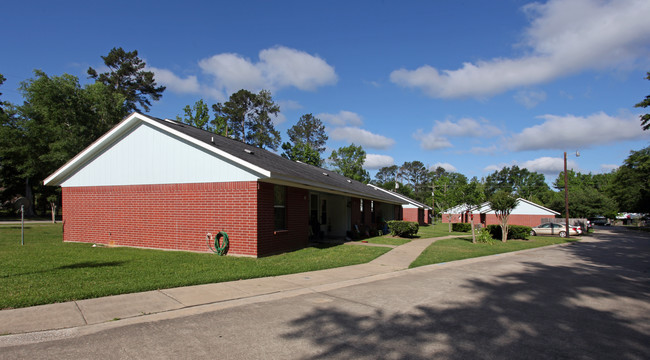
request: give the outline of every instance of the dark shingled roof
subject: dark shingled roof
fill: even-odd
[[[331,170],[321,168],[304,163],[289,160],[267,150],[249,145],[240,141],[219,135],[176,121],[143,115],[156,122],[218,149],[233,156],[267,171],[271,172],[271,180],[289,182],[298,187],[314,188],[324,192],[336,192],[378,201],[397,204],[406,204],[407,202],[362,183],[345,177]]]

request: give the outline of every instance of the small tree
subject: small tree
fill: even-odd
[[[508,220],[512,210],[516,207],[517,203],[517,198],[509,192],[505,191],[497,191],[492,197],[489,202],[490,206],[495,213],[496,216],[500,223],[502,231],[502,241],[505,242],[507,241],[508,228]]]

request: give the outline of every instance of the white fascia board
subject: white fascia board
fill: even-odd
[[[70,160],[60,168],[49,176],[42,182],[46,185],[60,185],[61,181],[65,178],[79,166],[83,164],[104,148],[136,126],[141,121],[163,131],[174,135],[211,152],[219,156],[230,160],[258,174],[262,177],[270,177],[270,171],[261,168],[229,154],[166,126],[164,126],[144,115],[134,112],[115,126],[109,131],[103,135],[85,149]]]

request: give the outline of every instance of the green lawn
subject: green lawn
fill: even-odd
[[[440,237],[452,235],[456,235],[465,236],[469,234],[471,237],[471,232],[449,232],[449,224],[438,221],[435,225],[420,226],[417,236],[420,238],[427,238]]]
[[[31,224],[25,228],[25,246],[20,246],[20,226],[0,225],[0,309],[14,308],[127,293],[192,285],[280,275],[365,263],[389,251],[387,247],[332,246],[312,247],[288,253],[257,259],[182,252],[124,248],[94,247],[90,244],[62,243],[62,229],[60,224]]]
[[[537,236],[533,237],[529,240],[509,240],[505,243],[495,239],[495,244],[491,245],[478,243],[474,245],[471,241],[471,236],[465,237],[439,240],[429,246],[410,266],[412,268],[427,265],[446,262],[463,259],[503,253],[532,248],[540,247],[555,244],[578,241],[577,237],[567,239],[556,237],[545,237]]]

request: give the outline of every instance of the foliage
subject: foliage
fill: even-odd
[[[530,236],[530,232],[532,228],[527,226],[513,225],[509,225],[508,228],[507,239],[515,239],[528,240]],[[487,225],[486,229],[494,239],[502,240],[503,236],[502,229],[500,225]]]
[[[517,198],[508,191],[500,190],[493,195],[489,200],[489,204],[492,210],[494,211],[497,218],[499,220],[502,231],[502,236],[501,238],[503,242],[506,242],[508,237],[508,221],[510,214],[517,204]]]
[[[641,124],[643,128],[643,130],[649,130],[650,128],[650,114],[644,114],[640,116]],[[642,108],[646,108],[650,106],[650,95],[647,95],[644,100],[634,105],[638,108],[644,107]],[[650,80],[650,72],[647,72],[646,75],[645,79]]]
[[[311,113],[302,115],[297,123],[289,129],[287,131],[290,141],[295,144],[302,143],[308,144],[313,149],[321,153],[325,151],[325,145],[328,137],[325,131],[325,128],[321,120],[315,117]]]
[[[25,100],[22,106],[10,106],[7,116],[3,116],[0,125],[0,134],[3,140],[0,144],[0,188],[4,188],[2,197],[6,199],[21,193],[33,203],[41,203],[45,210],[48,205],[46,199],[55,189],[43,186],[41,181],[103,134],[126,115],[124,97],[100,82],[81,87],[77,78],[68,74],[50,77],[41,71],[37,70],[34,78],[21,83],[20,89]],[[28,215],[33,215],[33,208],[29,208]]]
[[[145,62],[139,58],[137,50],[126,52],[121,47],[112,49],[107,56],[102,56],[105,65],[110,71],[99,74],[90,66],[87,72],[90,78],[94,79],[97,83],[102,83],[123,96],[127,112],[136,111],[140,111],[136,104],[139,104],[147,113],[151,104],[150,100],[156,101],[160,99],[165,89],[165,86],[157,86],[153,72],[145,70],[146,66]]]
[[[486,198],[489,198],[499,191],[506,191],[515,194],[519,197],[532,201],[545,204],[551,192],[549,186],[546,184],[544,175],[536,172],[531,172],[525,168],[520,168],[516,165],[509,167],[505,167],[487,176],[484,181]]]
[[[398,175],[398,179],[401,178],[404,182],[404,187],[410,188],[410,192],[414,195],[410,197],[424,204],[428,198],[430,203],[431,183],[428,171],[423,163],[419,161],[413,161],[411,162],[406,162],[399,168]]]
[[[623,166],[619,167],[614,176],[612,183],[612,188],[613,196],[619,204],[619,209],[628,212],[633,212],[650,213],[650,145],[638,151],[631,151],[629,156],[624,162]]]
[[[268,148],[276,150],[280,144],[280,133],[275,128],[271,119],[271,115],[276,116],[280,111],[279,106],[272,101],[271,93],[266,90],[261,90],[258,94],[242,89],[231,95],[228,101],[223,104],[219,103],[212,106],[216,115],[217,129],[221,128],[225,119],[228,129],[228,136],[260,148]]]
[[[209,130],[210,121],[210,116],[208,106],[201,98],[193,106],[187,105],[183,108],[184,113],[184,117],[176,116],[177,121],[183,122],[189,125],[205,130]]]
[[[365,183],[369,183],[369,174],[367,170],[363,169],[363,165],[366,157],[366,153],[361,146],[356,146],[352,143],[350,146],[342,147],[337,150],[333,150],[329,158],[330,161],[336,172],[351,179]]]
[[[478,234],[476,238],[477,243],[487,244],[491,245],[495,244],[494,239],[488,230],[484,228],[481,228],[478,232]]]
[[[391,190],[395,189],[397,172],[398,172],[398,165],[391,165],[393,166],[384,167],[380,168],[375,175],[375,179],[371,181],[372,184],[387,190]]]
[[[452,231],[457,232],[467,232],[471,231],[471,224],[469,223],[453,223],[452,226]]]
[[[20,226],[0,226],[0,287],[0,309],[21,307],[121,294],[177,287],[297,273],[365,263],[387,252],[391,248],[372,246],[333,246],[311,247],[287,253],[261,258],[234,257],[176,251],[149,250],[121,247],[92,247],[92,244],[62,243],[62,230],[60,224],[26,225],[24,246],[20,246]]]
[[[572,170],[567,170],[567,181],[569,193],[570,216],[576,218],[588,218],[603,215],[609,217],[614,217],[618,207],[612,195],[614,190],[613,185],[614,174],[587,174],[577,173]],[[560,212],[564,217],[565,211],[564,184],[564,172],[561,172],[552,185],[560,191],[553,193],[545,205],[553,210]]]
[[[413,237],[417,234],[419,229],[419,225],[417,222],[413,222],[396,220],[388,221],[388,225],[393,236],[406,237]]]
[[[282,144],[282,148],[284,151],[281,155],[286,158],[296,161],[299,161],[320,167],[322,164],[321,154],[325,149],[325,144],[328,138],[325,132],[325,128],[320,119],[316,118],[311,114],[305,114],[299,119],[298,123],[291,127],[287,132],[290,141]]]

